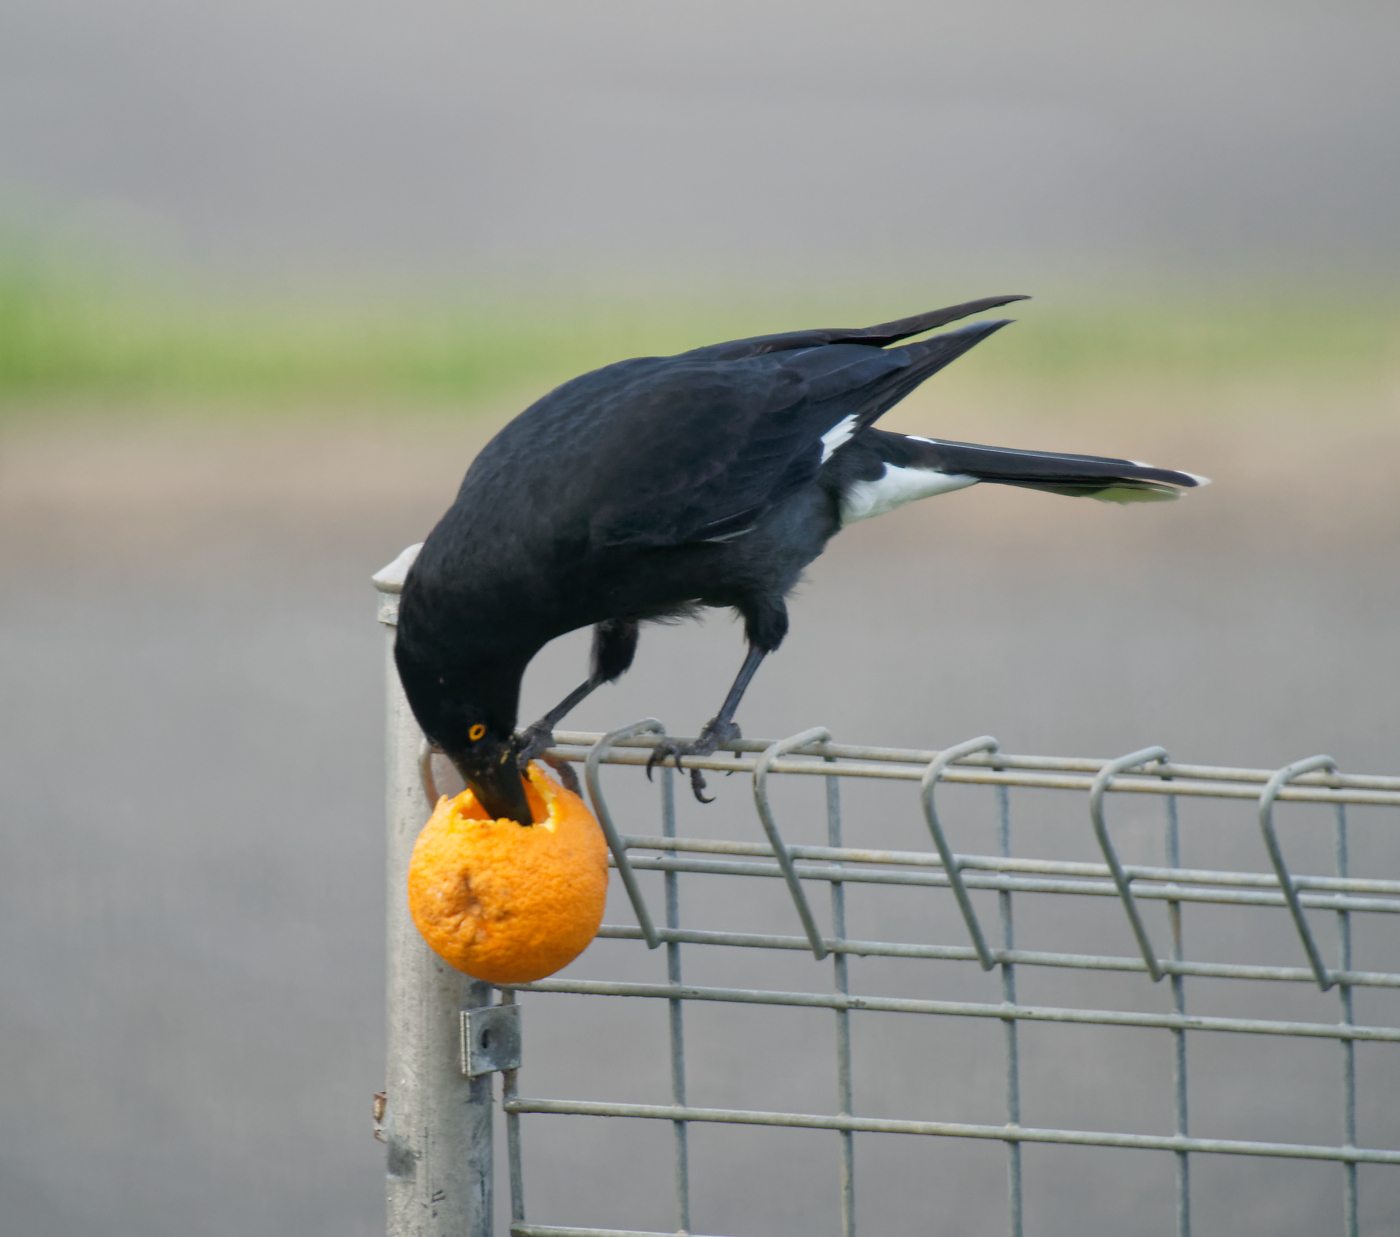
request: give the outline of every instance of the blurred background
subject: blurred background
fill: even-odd
[[[983,486],[856,527],[833,544],[793,603],[794,635],[758,678],[740,719],[751,736],[780,736],[822,723],[848,740],[937,748],[989,730],[1011,751],[1108,756],[1160,741],[1182,760],[1271,767],[1325,749],[1351,770],[1396,773],[1400,270],[1399,13],[1371,0],[1131,5],[1003,0],[959,8],[909,3],[519,3],[10,0],[0,12],[0,754],[4,1122],[0,1145],[4,1230],[28,1237],[380,1232],[382,1149],[370,1136],[369,1097],[382,1084],[381,647],[368,575],[432,528],[474,452],[503,421],[566,377],[614,359],[803,326],[861,325],[991,293],[1031,292],[1017,322],[895,410],[889,425],[954,439],[1145,458],[1215,479],[1181,504],[1127,510]],[[603,729],[654,713],[685,734],[712,714],[740,656],[740,634],[719,615],[704,626],[650,630],[629,679],[581,707],[570,724]],[[1228,1231],[1314,1234],[1332,1225],[1336,1182],[1259,1177]],[[711,1222],[758,1234],[822,1230],[829,1220],[757,1188]],[[1038,1232],[1135,1231],[1131,1201],[1069,1192]],[[587,643],[562,640],[531,670],[524,712],[541,711],[579,677]],[[989,1178],[988,1217],[967,1203],[959,1232],[1001,1232],[999,1179]],[[710,828],[751,829],[739,784],[723,790]],[[1395,1231],[1400,1191],[1376,1188],[1365,1231]],[[926,1231],[895,1191],[879,1231]],[[581,1207],[606,1186],[561,1168]]]

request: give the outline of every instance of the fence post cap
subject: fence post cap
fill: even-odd
[[[408,571],[416,559],[424,543],[416,543],[406,548],[390,563],[374,574],[371,578],[376,589],[383,593],[400,594]]]

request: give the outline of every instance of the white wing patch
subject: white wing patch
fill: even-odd
[[[857,414],[851,414],[844,418],[822,436],[823,450],[821,461],[822,465],[830,458],[832,454],[847,442],[854,435],[857,419]]]
[[[886,513],[915,500],[968,487],[977,483],[980,478],[965,474],[948,474],[929,469],[896,466],[886,463],[881,478],[855,482],[843,497],[841,512],[842,526]]]

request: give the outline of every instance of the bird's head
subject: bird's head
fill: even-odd
[[[457,769],[482,806],[492,818],[506,818],[527,826],[534,823],[518,761],[518,746],[510,730],[498,728],[482,713],[468,705],[449,712],[462,714],[460,725],[452,724],[434,738]]]
[[[405,693],[424,734],[447,755],[491,818],[506,818],[527,825],[533,822],[518,761],[519,746],[513,734],[520,673],[491,673],[491,667],[440,670],[440,659],[419,657],[401,625],[395,655]]]

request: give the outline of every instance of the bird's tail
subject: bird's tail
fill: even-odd
[[[1208,478],[1123,459],[993,447],[874,431],[880,453],[888,465],[919,470],[984,482],[1017,486],[1071,496],[1083,496],[1119,503],[1173,500],[1185,490],[1209,484]]]

